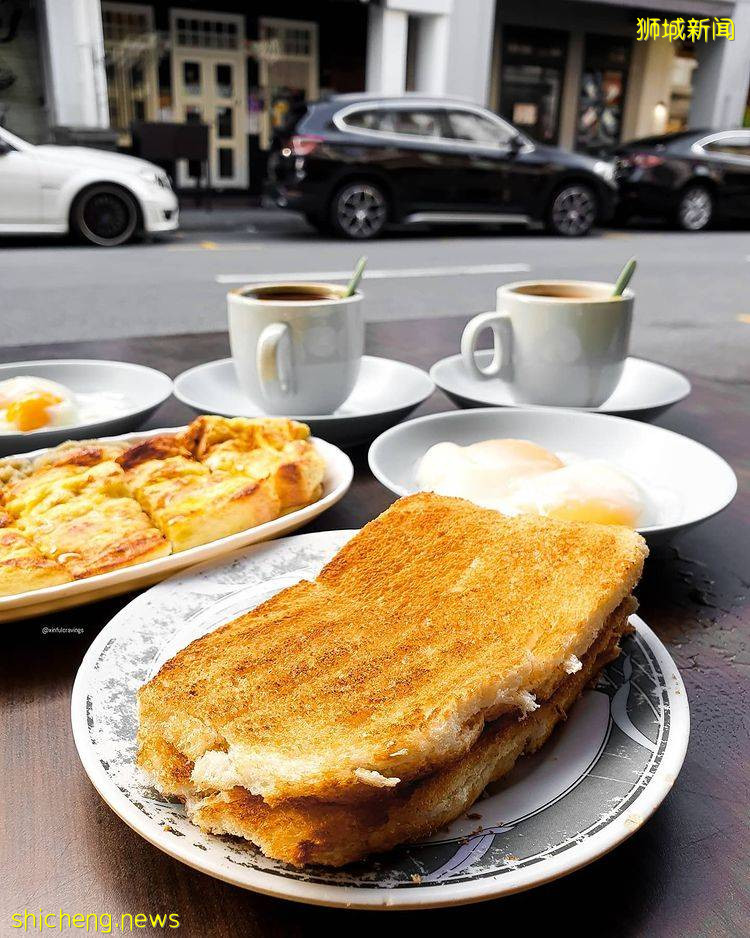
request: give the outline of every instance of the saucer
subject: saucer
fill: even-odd
[[[596,413],[628,416],[651,420],[688,395],[691,390],[690,382],[680,373],[666,366],[640,358],[628,357],[621,379],[611,397],[598,407],[583,407],[574,409]],[[436,362],[430,370],[430,375],[435,383],[453,402],[462,407],[493,406],[521,406],[532,410],[534,405],[516,405],[510,387],[498,379],[483,380],[469,373],[463,362],[461,355],[457,354]],[[477,361],[480,366],[487,366],[493,353],[491,349],[477,352]]]
[[[371,356],[363,356],[358,380],[349,398],[331,415],[286,415],[309,425],[314,435],[339,445],[351,445],[371,439],[400,421],[431,395],[435,387],[429,376],[419,368],[403,362]],[[174,380],[174,394],[181,401],[200,413],[218,414],[224,416],[265,416],[264,412],[253,404],[240,388],[231,357],[206,363],[183,372]]]

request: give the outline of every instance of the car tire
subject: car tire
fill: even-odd
[[[124,189],[118,186],[109,184],[98,184],[87,189],[77,197],[71,211],[70,222],[73,233],[80,239],[95,246],[110,247],[122,245],[131,239],[138,231],[140,219],[139,209],[134,197]]]
[[[377,237],[383,230],[388,220],[389,208],[387,196],[381,187],[375,183],[365,180],[348,181],[335,194],[331,202],[329,215],[332,229],[335,234],[354,240],[367,240]]]
[[[592,187],[582,182],[572,182],[559,186],[550,202],[547,217],[547,227],[550,232],[564,237],[582,237],[590,232],[597,220],[598,206],[596,193]]]
[[[695,232],[704,230],[710,226],[714,213],[714,198],[711,192],[703,185],[698,184],[688,186],[682,193],[679,200],[676,213],[676,223],[682,230]]]

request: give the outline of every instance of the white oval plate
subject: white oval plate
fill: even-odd
[[[625,472],[639,484],[649,503],[640,533],[653,540],[668,538],[715,515],[731,502],[737,490],[737,479],[731,467],[715,452],[689,438],[656,426],[619,417],[552,408],[519,409],[507,408],[482,408],[448,412],[417,418],[385,432],[372,443],[368,456],[371,471],[381,483],[399,496],[417,492],[416,471],[422,456],[435,443],[448,441],[463,445],[492,438],[528,439],[554,452],[570,453],[586,458],[607,460]]]
[[[341,499],[349,488],[353,477],[353,467],[350,458],[335,446],[313,437],[312,441],[326,464],[322,497],[314,503],[270,521],[226,537],[164,557],[90,577],[63,584],[0,598],[0,622],[12,621],[57,611],[113,596],[150,585],[192,564],[222,556],[244,546],[267,540],[292,531],[316,517]],[[169,428],[108,438],[136,442],[159,434],[176,432],[185,428]],[[41,450],[26,456],[37,456],[46,451]]]
[[[350,397],[331,415],[289,415],[306,423],[317,436],[340,445],[351,445],[368,440],[400,421],[434,392],[435,385],[425,371],[401,361],[363,355],[359,377]],[[227,416],[258,416],[263,414],[240,389],[232,359],[226,358],[189,369],[175,378],[174,393],[178,399],[200,413],[212,413]]]
[[[607,401],[595,408],[575,408],[584,411],[653,419],[689,394],[692,388],[687,378],[679,372],[664,365],[630,356],[626,360],[624,371],[616,389]],[[464,364],[461,355],[453,355],[437,362],[430,368],[430,377],[458,406],[467,407],[496,406],[519,406],[514,403],[512,392],[506,383],[497,379],[483,380],[469,373]],[[486,367],[493,353],[490,349],[477,352],[477,362]],[[524,405],[523,409],[537,409],[532,406]]]
[[[122,414],[67,427],[23,432],[0,432],[0,456],[21,453],[44,447],[51,447],[70,439],[82,439],[123,433],[134,430],[143,423],[172,393],[172,381],[167,375],[155,369],[136,364],[116,361],[79,359],[53,359],[55,360],[24,361],[0,365],[0,381],[23,375],[31,375],[60,383],[76,393],[106,392],[121,394],[124,401]]]
[[[204,564],[162,583],[138,597],[116,615],[92,643],[79,669],[72,695],[72,728],[80,758],[96,789],[117,815],[149,842],[189,866],[230,883],[270,895],[321,905],[362,908],[413,908],[460,904],[498,897],[555,879],[591,862],[626,839],[646,821],[670,790],[683,762],[689,735],[689,708],[682,680],[668,652],[642,620],[632,616],[637,632],[623,641],[623,654],[603,671],[597,688],[586,692],[541,752],[521,760],[512,773],[463,816],[433,838],[339,870],[318,867],[300,870],[266,858],[246,841],[205,834],[187,820],[180,804],[167,801],[146,784],[135,765],[136,691],[184,645],[227,622],[304,577],[312,577],[355,532],[339,531],[300,535],[260,545],[213,564]]]

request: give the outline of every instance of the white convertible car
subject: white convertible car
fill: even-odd
[[[178,203],[167,175],[157,166],[141,159],[92,148],[49,145],[32,145],[0,127],[0,234],[60,234],[71,232],[90,243],[101,246],[118,246],[139,233],[149,234],[174,230],[178,225]]]

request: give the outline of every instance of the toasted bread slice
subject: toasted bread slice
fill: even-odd
[[[16,526],[12,517],[6,512],[0,510],[0,597],[61,584],[71,581],[72,577],[59,563],[44,556],[37,548]]]
[[[517,714],[508,714],[489,724],[468,752],[454,763],[400,790],[385,792],[377,801],[354,805],[299,799],[270,806],[241,787],[187,802],[190,819],[209,833],[237,835],[256,843],[266,855],[297,866],[312,864],[339,866],[433,834],[469,808],[487,786],[509,772],[519,757],[540,748],[588,684],[594,683],[600,670],[619,654],[618,638],[628,629],[627,618],[637,604],[627,599],[610,617],[594,643],[583,656],[580,669],[564,678],[552,695],[533,712],[519,719]]]
[[[117,459],[118,464],[123,468],[128,489],[169,541],[174,551],[182,551],[255,526],[280,516],[280,504],[273,488],[267,480],[253,481],[242,475],[212,470],[195,459],[177,437],[166,435],[152,438],[134,446]]]
[[[609,616],[629,594],[639,578],[647,551],[642,537],[624,528],[559,522],[531,516],[509,518],[458,499],[422,494],[401,499],[350,541],[312,582],[303,581],[243,616],[181,650],[140,692],[140,749],[153,749],[158,738],[191,764],[189,787],[171,793],[193,795],[242,787],[270,803],[311,796],[330,801],[367,800],[430,773],[464,755],[479,737],[486,722],[518,709],[534,710],[536,696],[545,697],[565,676],[569,663],[587,652]]]

